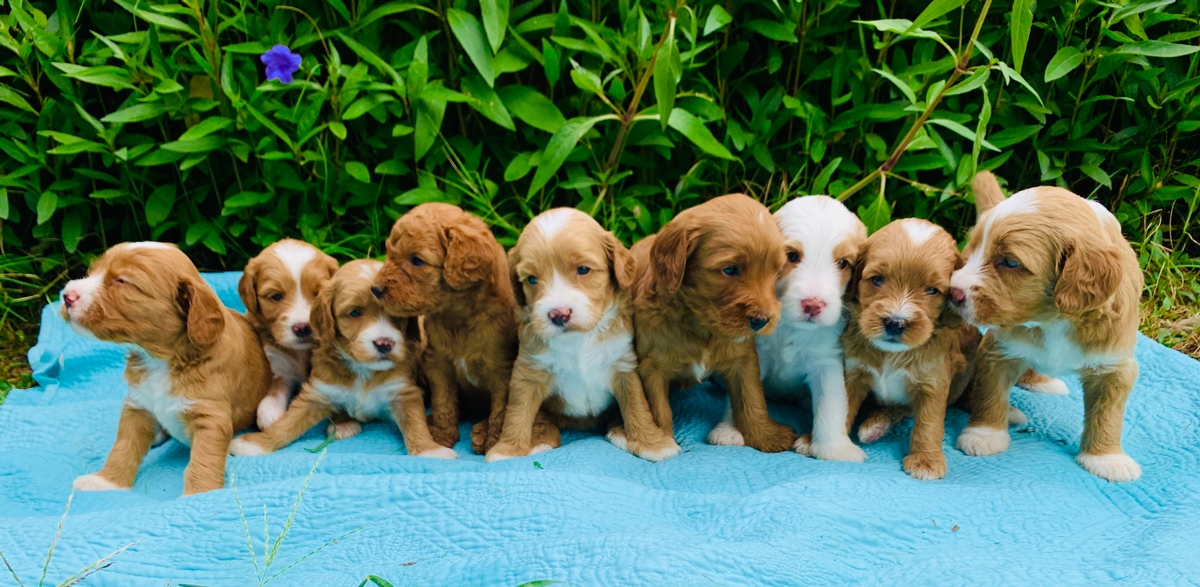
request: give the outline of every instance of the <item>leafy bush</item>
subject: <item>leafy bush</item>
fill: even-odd
[[[393,219],[420,202],[445,201],[462,205],[490,222],[502,242],[511,243],[529,217],[553,205],[582,207],[629,243],[655,231],[681,209],[720,193],[743,190],[774,206],[797,194],[837,193],[875,227],[895,216],[926,216],[960,233],[975,217],[962,189],[976,169],[993,169],[1013,187],[1052,182],[1096,198],[1115,211],[1148,263],[1186,264],[1200,200],[1199,0],[934,0],[927,4],[881,0],[665,0],[457,0],[419,1],[347,0],[130,2],[8,0],[10,11],[0,22],[0,220],[5,253],[32,254],[40,273],[62,272],[62,265],[124,240],[175,240],[205,268],[238,268],[264,245],[284,236],[298,236],[344,257],[376,255]],[[281,43],[304,58],[292,84],[265,80],[260,54]]]

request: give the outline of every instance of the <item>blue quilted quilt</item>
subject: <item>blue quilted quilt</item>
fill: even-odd
[[[657,465],[628,455],[596,435],[566,432],[561,450],[487,465],[461,441],[456,462],[408,457],[392,423],[367,424],[361,436],[329,445],[295,511],[288,532],[264,571],[264,529],[275,544],[319,455],[309,451],[323,443],[323,427],[315,428],[291,447],[264,457],[229,457],[227,489],[180,498],[188,450],[173,440],[151,450],[131,491],[75,494],[47,571],[47,583],[58,583],[128,544],[83,584],[125,586],[204,585],[210,587],[260,585],[356,586],[370,573],[397,585],[512,585],[551,579],[567,585],[1090,585],[1110,583],[1157,586],[1200,583],[1200,364],[1144,338],[1137,345],[1142,374],[1125,414],[1125,449],[1145,467],[1141,481],[1116,485],[1087,474],[1073,462],[1082,429],[1082,399],[1076,380],[1068,397],[1014,392],[1014,402],[1031,417],[1006,453],[988,458],[969,458],[953,447],[967,416],[951,409],[945,442],[949,471],[944,481],[916,482],[900,470],[910,423],[868,448],[866,464],[847,464],[705,444],[702,438],[721,417],[723,401],[712,387],[695,387],[675,397],[676,431],[684,453]],[[114,345],[88,342],[71,333],[52,304],[42,316],[41,336],[29,359],[41,387],[12,393],[0,412],[0,551],[26,585],[36,584],[71,493],[73,477],[98,470],[113,442],[123,395],[123,352]],[[230,308],[242,309],[235,291],[237,273],[206,276]],[[810,415],[795,407],[771,406],[775,417],[804,431]]]

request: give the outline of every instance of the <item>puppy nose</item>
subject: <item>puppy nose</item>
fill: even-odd
[[[370,289],[372,293],[376,299],[382,299],[385,292],[385,288],[377,285],[372,285]]]
[[[964,303],[966,298],[965,293],[962,289],[958,288],[951,288],[950,292],[950,296],[953,303],[957,305],[961,305]]]
[[[904,333],[907,328],[907,320],[894,317],[886,317],[883,322],[884,328],[886,333],[891,336],[898,336]]]
[[[373,343],[374,347],[381,353],[389,353],[393,349],[395,342],[390,338],[382,337],[374,340]]]
[[[814,318],[820,315],[826,305],[823,300],[813,297],[815,298],[808,298],[801,301],[801,309],[805,315]]]
[[[71,291],[67,291],[63,293],[62,297],[64,305],[68,308],[72,308],[77,301],[78,301],[80,296],[75,292]]]
[[[548,318],[555,326],[564,327],[569,322],[572,312],[572,310],[568,308],[554,308],[548,314]]]
[[[312,333],[311,329],[310,324],[301,322],[294,324],[291,329],[296,336],[300,338],[305,338],[309,337]]]
[[[749,325],[752,331],[756,332],[760,330],[767,325],[769,321],[769,317],[762,315],[757,315],[749,318]]]

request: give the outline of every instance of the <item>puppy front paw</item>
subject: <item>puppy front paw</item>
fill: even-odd
[[[1031,392],[1056,395],[1065,395],[1069,394],[1069,390],[1065,382],[1060,379],[1049,377],[1031,370],[1023,374],[1017,382],[1017,386]]]
[[[623,427],[618,426],[609,430],[606,437],[613,445],[639,457],[652,462],[659,462],[678,455],[681,449],[674,439],[662,432],[648,439],[632,439],[627,436]]]
[[[957,447],[966,454],[972,456],[987,456],[1002,452],[1008,448],[1011,440],[1007,430],[996,429],[985,426],[967,426],[960,434],[956,443]]]
[[[73,483],[73,489],[81,491],[96,491],[127,490],[131,488],[127,487],[122,487],[102,477],[98,474],[86,474],[76,478]]]
[[[1013,406],[1009,406],[1007,414],[1007,418],[1009,426],[1023,427],[1028,424],[1028,418],[1021,410]]]
[[[733,446],[745,446],[746,442],[741,432],[740,433],[732,422],[722,421],[713,428],[708,435],[707,440],[708,444],[714,445]]]
[[[1086,453],[1079,453],[1076,458],[1077,463],[1092,474],[1112,482],[1125,482],[1137,480],[1142,474],[1141,466],[1124,452],[1111,454],[1097,455]]]
[[[434,441],[440,445],[445,447],[452,448],[458,441],[460,437],[458,426],[456,424],[446,425],[429,421],[428,424],[430,433]]]
[[[944,454],[939,452],[925,452],[911,453],[903,459],[902,464],[904,471],[912,477],[919,480],[934,480],[943,478],[948,471]]]
[[[769,420],[759,426],[759,429],[753,432],[741,431],[746,445],[767,453],[783,452],[793,450],[798,436],[796,432],[787,426]]]
[[[824,460],[852,462],[860,463],[866,460],[866,453],[847,438],[845,439],[827,443],[813,443],[810,448],[812,457]]]
[[[890,418],[881,412],[870,415],[859,427],[857,432],[859,439],[863,444],[870,444],[875,442],[886,435],[891,431],[893,424]]]
[[[484,454],[492,447],[488,445],[489,436],[488,433],[488,424],[487,420],[482,420],[473,426],[471,432],[471,446],[473,451],[477,454]]]
[[[813,457],[811,434],[805,434],[799,436],[793,445],[794,451],[803,456]]]
[[[453,460],[458,458],[457,454],[453,449],[442,446],[421,452],[414,456],[421,457],[448,460]]]
[[[261,400],[256,413],[256,422],[260,430],[265,430],[279,420],[286,413],[288,405],[288,398],[284,395],[275,394],[277,395],[268,395]]]
[[[333,434],[336,440],[344,440],[358,435],[361,431],[361,425],[358,421],[352,420],[328,424],[326,431],[326,435]]]
[[[501,441],[486,452],[485,461],[489,463],[520,457],[527,456],[531,452],[520,448],[513,444]],[[475,436],[473,430],[473,437]]]
[[[260,433],[248,433],[233,439],[230,443],[229,448],[230,454],[237,456],[256,456],[268,454],[273,451],[266,448],[264,435]]]

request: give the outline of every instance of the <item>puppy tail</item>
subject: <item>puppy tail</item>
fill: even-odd
[[[1005,199],[1004,195],[995,176],[990,171],[982,171],[976,174],[972,182],[972,190],[975,198],[977,210],[977,215],[980,216],[1000,203]]]

